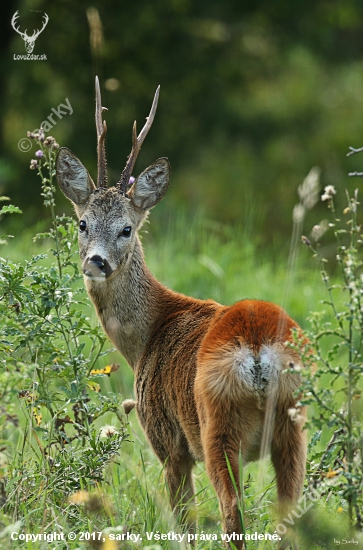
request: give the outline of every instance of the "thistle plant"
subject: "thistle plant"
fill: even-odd
[[[59,504],[64,495],[101,481],[104,474],[104,466],[118,451],[122,442],[127,436],[122,415],[119,410],[119,397],[109,392],[103,395],[101,391],[100,379],[117,371],[118,365],[99,366],[101,358],[110,352],[105,349],[105,337],[99,327],[92,325],[87,314],[88,303],[84,299],[83,285],[78,284],[81,278],[76,257],[77,226],[70,217],[56,215],[54,178],[56,153],[59,146],[53,137],[47,137],[41,129],[27,134],[39,147],[29,167],[40,176],[44,205],[51,210],[51,226],[48,232],[36,235],[35,239],[45,239],[53,244],[49,254],[40,254],[20,265],[0,258],[0,394],[1,438],[0,476],[7,479],[6,509],[17,515],[28,498],[34,498],[32,491],[36,479],[42,476],[42,495],[47,499],[48,491]],[[100,437],[99,430],[95,428],[95,421],[107,412],[116,414],[117,429],[108,431],[108,437]]]
[[[301,405],[310,405],[309,425],[314,434],[311,442],[308,469],[309,485],[328,499],[334,494],[338,513],[346,515],[351,532],[363,530],[363,438],[361,418],[363,411],[362,385],[363,375],[362,343],[363,339],[363,258],[362,253],[363,235],[359,217],[358,188],[353,193],[346,191],[346,204],[341,216],[337,213],[336,200],[338,196],[333,186],[328,185],[321,198],[327,206],[331,219],[314,226],[310,237],[303,236],[302,241],[309,248],[320,263],[321,275],[326,291],[326,298],[322,302],[324,310],[312,313],[309,318],[310,328],[295,342],[302,352],[306,366],[300,398]],[[335,241],[335,252],[326,259],[319,242],[324,231],[332,231]],[[317,451],[316,443],[320,440],[325,444],[325,450]]]

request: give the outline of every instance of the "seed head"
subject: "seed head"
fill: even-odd
[[[324,193],[321,198],[322,201],[330,201],[335,194],[336,196],[336,191],[334,187],[331,185],[329,185],[324,188]]]
[[[50,148],[50,147],[59,148],[59,144],[56,141],[54,137],[50,136],[48,136],[44,141],[44,145]]]
[[[104,425],[100,430],[100,438],[102,439],[106,439],[111,437],[114,435],[118,434],[118,432],[113,425]]]
[[[308,245],[306,246],[310,246],[311,242],[310,241],[306,236],[302,235],[301,238],[302,243]]]
[[[319,167],[313,167],[302,183],[298,188],[298,194],[300,199],[300,203],[308,210],[312,209],[318,200],[318,194],[320,186],[319,181],[321,171]]]
[[[124,409],[126,415],[128,415],[135,406],[137,402],[131,399],[127,399],[122,402],[122,405]]]
[[[314,241],[317,241],[322,237],[329,227],[329,224],[327,220],[323,220],[318,224],[317,224],[312,228],[311,235]]]
[[[301,422],[302,419],[303,421],[303,417],[304,416],[300,415],[300,408],[298,407],[296,408],[289,408],[287,412],[288,412],[288,416],[290,417],[291,421],[295,423],[297,422]]]
[[[303,221],[305,214],[306,210],[304,205],[300,203],[299,203],[295,205],[293,211],[293,219],[294,223],[299,223]]]

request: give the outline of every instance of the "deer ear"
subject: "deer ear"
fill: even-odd
[[[129,192],[127,194],[136,206],[143,210],[147,210],[153,207],[162,199],[166,192],[168,187],[170,176],[170,165],[167,158],[160,158],[139,175]]]
[[[86,201],[91,193],[95,190],[95,186],[87,170],[78,158],[67,148],[61,148],[57,156],[56,163],[56,175],[59,186],[65,196],[75,204],[80,205]]]

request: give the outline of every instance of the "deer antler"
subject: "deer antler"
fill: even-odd
[[[11,24],[14,30],[21,35],[21,36],[24,40],[26,36],[27,38],[26,30],[25,33],[24,33],[19,30],[20,27],[17,28],[15,25],[16,25],[16,20],[18,19],[19,15],[19,10],[17,10],[13,16],[11,22]]]
[[[108,109],[101,106],[101,96],[99,82],[97,75],[95,80],[96,96],[96,108],[95,115],[97,134],[97,146],[98,164],[97,187],[102,187],[107,188],[107,165],[105,147],[105,140],[107,129],[106,122],[102,120],[102,112]]]
[[[35,40],[44,29],[46,26],[49,20],[48,14],[44,13],[44,20],[42,28],[38,31],[34,31],[33,34],[32,38]]]
[[[146,136],[152,125],[155,115],[157,107],[159,95],[160,87],[159,85],[155,94],[150,113],[144,126],[139,135],[137,137],[136,120],[133,125],[132,136],[132,149],[127,161],[126,165],[122,172],[120,180],[117,185],[119,192],[125,195],[127,191],[128,184],[139,152]]]

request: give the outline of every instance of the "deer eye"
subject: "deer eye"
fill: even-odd
[[[131,233],[131,228],[132,227],[128,226],[126,227],[122,230],[121,235],[125,237],[130,237]]]
[[[81,232],[84,232],[86,230],[87,226],[86,222],[83,220],[81,220],[79,224],[79,228]]]

